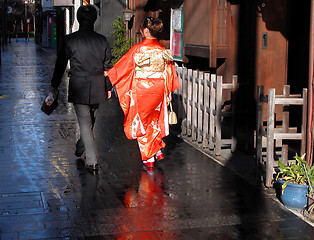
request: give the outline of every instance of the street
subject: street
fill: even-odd
[[[0,135],[0,239],[149,239],[198,239],[314,239],[314,228],[277,202],[259,186],[253,185],[230,170],[222,166],[175,135],[166,138],[165,158],[150,172],[143,168],[136,141],[131,141],[126,138],[123,131],[123,115],[117,99],[113,98],[101,105],[95,128],[95,132],[100,156],[100,169],[97,174],[92,174],[85,169],[81,160],[76,158],[74,154],[76,141],[79,136],[78,126],[72,103],[67,103],[67,79],[65,75],[60,88],[59,106],[49,117],[39,110],[48,91],[56,57],[55,50],[40,47],[32,41],[27,42],[21,41],[13,42],[2,49],[2,64],[0,68]]]

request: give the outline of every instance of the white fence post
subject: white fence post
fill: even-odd
[[[198,73],[198,71],[193,71],[192,76],[192,87],[191,106],[191,131],[192,141],[196,141],[197,136],[197,118],[198,116],[197,111],[198,113],[197,104],[198,100],[197,89],[197,84],[199,84]]]
[[[216,109],[216,83],[217,79],[215,74],[211,74],[210,87],[210,107],[209,111],[210,117],[210,123],[209,144],[209,148],[210,150],[214,150],[215,132],[215,127],[216,123],[215,119]]]
[[[203,120],[204,113],[206,110],[204,104],[204,89],[205,83],[204,78],[204,74],[203,72],[199,72],[198,85],[198,99],[197,103],[198,113],[197,120],[198,118],[197,127],[197,142],[202,142],[202,138],[204,138],[203,127],[204,129],[204,118]]]
[[[210,75],[209,73],[205,73],[204,76],[204,112],[203,110],[204,117],[203,136],[203,145],[202,143],[203,148],[207,148],[209,145],[210,138],[211,138],[209,130],[209,118],[210,112],[211,110],[209,106],[210,104]]]

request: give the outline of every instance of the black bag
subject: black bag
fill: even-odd
[[[44,100],[42,105],[41,108],[41,112],[42,110],[45,114],[49,115],[55,110],[58,105],[58,98],[59,92],[58,92],[53,102],[50,106],[47,106],[45,100]]]

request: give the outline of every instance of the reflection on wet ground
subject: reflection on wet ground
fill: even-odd
[[[40,110],[41,104],[49,88],[49,81],[52,75],[55,54],[49,49],[44,49],[31,42],[15,42],[2,49],[2,64],[0,70],[0,105],[1,109],[0,122],[0,159],[1,163],[0,176],[0,229],[1,239],[232,239],[312,239],[314,235],[313,227],[301,220],[265,194],[264,190],[248,183],[175,136],[171,136],[166,139],[168,146],[165,150],[166,159],[158,164],[154,171],[147,171],[142,167],[136,142],[127,140],[123,132],[123,116],[116,98],[103,103],[95,128],[100,154],[100,169],[97,175],[93,175],[84,168],[81,160],[74,156],[74,144],[78,136],[77,122],[72,105],[66,99],[67,85],[65,80],[61,86],[60,103],[56,111],[50,116],[44,115]]]

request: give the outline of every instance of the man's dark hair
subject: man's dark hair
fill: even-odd
[[[77,12],[77,19],[80,25],[93,25],[95,22],[97,18],[97,12],[95,7],[91,5],[83,5],[81,6],[80,6]]]

